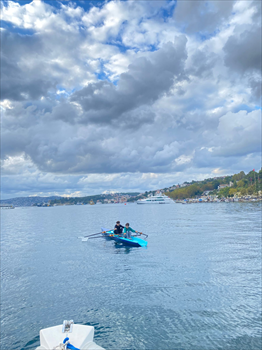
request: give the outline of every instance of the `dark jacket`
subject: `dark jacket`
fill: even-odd
[[[118,234],[122,234],[122,229],[123,231],[124,225],[123,227],[120,223],[120,225],[115,225],[114,233]]]

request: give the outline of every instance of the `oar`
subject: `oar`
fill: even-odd
[[[105,232],[109,232],[107,231],[101,231],[101,232],[89,235],[81,237],[77,237],[80,238],[84,238],[93,236],[101,234]]]
[[[87,240],[99,238],[105,238],[102,236],[97,236],[95,237],[84,237],[82,238],[82,242],[86,242]]]
[[[147,239],[148,235],[141,233],[143,232],[137,232],[141,235],[145,235]]]
[[[85,236],[83,237],[89,237],[101,234],[103,233],[103,231],[98,233],[97,233]]]
[[[90,237],[84,238],[85,241],[92,239],[101,238],[103,238],[103,236],[99,236],[97,237],[92,237],[88,238]]]

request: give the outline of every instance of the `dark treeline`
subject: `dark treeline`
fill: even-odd
[[[103,199],[101,195],[92,195],[94,196],[78,197],[63,197],[59,199],[52,200],[50,203],[50,205],[59,204],[75,204],[79,203],[88,204],[91,200],[95,202],[95,201]]]
[[[233,197],[235,193],[239,193],[242,195],[249,195],[256,194],[262,190],[262,169],[258,172],[252,171],[246,174],[242,170],[240,173],[229,176],[222,178],[211,179],[206,179],[202,181],[193,181],[186,187],[176,189],[171,192],[166,194],[173,199],[179,199],[194,198],[202,195],[204,191],[212,191],[211,194],[216,194],[220,197]],[[234,184],[230,187],[226,187],[222,189],[218,190],[218,185],[228,184],[231,182]]]

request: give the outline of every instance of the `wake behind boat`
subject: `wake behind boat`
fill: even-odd
[[[166,195],[162,195],[162,193],[158,194],[160,195],[150,196],[147,198],[138,200],[137,203],[138,204],[169,204],[173,202],[174,201],[167,196]]]

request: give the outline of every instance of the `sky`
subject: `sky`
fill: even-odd
[[[189,181],[261,169],[261,1],[182,1],[36,1],[1,1],[1,146],[1,199],[33,195],[48,196],[53,195],[82,196],[102,193],[106,191],[131,192],[153,190]]]

